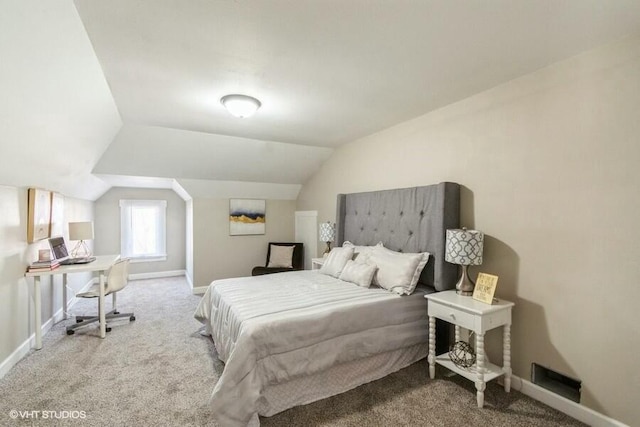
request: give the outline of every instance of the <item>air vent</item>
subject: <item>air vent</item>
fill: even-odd
[[[576,402],[580,403],[581,385],[581,381],[567,376],[532,362],[531,375],[531,379],[533,383],[559,395]]]

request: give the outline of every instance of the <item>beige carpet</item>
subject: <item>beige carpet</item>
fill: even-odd
[[[104,341],[98,338],[97,328],[90,327],[71,336],[66,336],[64,326],[73,320],[57,323],[44,338],[42,351],[32,351],[0,381],[0,425],[5,426],[203,426],[214,425],[206,402],[224,366],[216,357],[210,338],[199,335],[200,324],[191,316],[200,298],[191,294],[185,281],[178,278],[133,281],[118,297],[121,311],[135,310],[137,321],[116,323]],[[507,394],[495,383],[489,383],[485,395],[485,408],[481,410],[475,407],[475,389],[471,383],[456,376],[446,378],[446,370],[439,369],[435,380],[428,380],[426,361],[421,361],[399,372],[341,395],[289,410],[269,418],[260,418],[263,426],[556,426],[578,426],[582,424],[515,391]],[[72,313],[94,312],[96,301],[83,301],[73,306]],[[16,419],[11,418],[12,410],[23,412]]]

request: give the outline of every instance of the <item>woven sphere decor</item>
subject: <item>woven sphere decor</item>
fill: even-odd
[[[475,351],[467,342],[461,341],[457,341],[452,347],[451,345],[449,356],[453,363],[457,366],[461,368],[470,368],[475,363],[476,359]]]

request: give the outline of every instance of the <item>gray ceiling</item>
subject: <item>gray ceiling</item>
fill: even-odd
[[[216,0],[185,1],[151,0],[75,0],[76,5],[104,71],[124,122],[290,143],[334,147],[420,115],[606,42],[625,36],[640,27],[640,1],[597,0],[532,0],[528,1],[420,0]],[[259,98],[264,106],[254,118],[242,120],[230,117],[218,100],[228,93],[245,93]]]

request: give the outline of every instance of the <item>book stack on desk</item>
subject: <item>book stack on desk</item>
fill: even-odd
[[[55,269],[61,266],[59,262],[55,260],[50,260],[46,261],[36,261],[31,264],[28,268],[27,272],[50,271]]]

